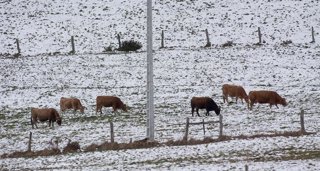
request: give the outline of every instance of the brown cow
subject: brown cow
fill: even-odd
[[[115,96],[97,96],[96,101],[96,114],[99,110],[102,115],[102,107],[111,107],[113,108],[113,112],[115,112],[118,110],[116,109],[121,109],[126,112],[127,112],[127,108],[125,104],[119,98]]]
[[[228,100],[228,96],[232,97],[236,97],[236,104],[238,100],[238,98],[240,98],[242,103],[243,103],[243,99],[245,100],[248,106],[249,106],[249,102],[248,98],[249,99],[247,94],[242,86],[232,85],[228,84],[224,84],[222,87],[223,95],[223,100],[224,104],[226,100],[227,103],[229,103]]]
[[[280,105],[286,106],[287,104],[286,99],[281,97],[277,92],[271,91],[267,91],[261,90],[263,91],[250,91],[249,95],[250,103],[250,109],[251,111],[254,103],[269,103],[271,109],[272,105],[274,105],[278,108],[277,104],[282,104]]]
[[[210,98],[208,97],[193,97],[191,100],[192,115],[193,117],[194,109],[195,107],[196,109],[197,115],[200,116],[198,111],[200,110],[198,109],[206,109],[206,116],[209,116],[209,112],[214,110],[217,115],[221,114],[220,113],[221,108]]]
[[[58,122],[56,123],[60,126],[62,121],[60,116],[58,112],[53,108],[41,108],[43,109],[35,108],[31,108],[31,120],[32,128],[34,128],[34,124],[38,129],[37,124],[38,121],[43,122],[48,120],[49,122],[49,127],[51,127],[51,123],[52,123],[52,127],[54,127],[54,122]]]
[[[66,110],[67,109],[73,109],[75,113],[76,110],[80,110],[81,113],[85,113],[84,112],[85,107],[83,106],[82,105],[79,99],[75,98],[69,98],[61,97],[60,102],[60,108],[62,112]]]

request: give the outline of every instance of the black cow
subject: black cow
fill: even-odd
[[[196,109],[197,115],[200,116],[198,110],[201,109],[206,109],[206,116],[209,116],[209,111],[215,111],[215,112],[218,116],[220,113],[220,109],[221,109],[211,98],[207,97],[193,97],[191,100],[192,115],[193,117],[194,109],[195,107]]]

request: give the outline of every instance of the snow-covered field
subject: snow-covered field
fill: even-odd
[[[191,117],[190,100],[193,96],[210,96],[222,107],[224,134],[230,136],[280,132],[285,131],[296,131],[300,129],[299,112],[304,108],[306,130],[317,134],[298,137],[261,138],[246,140],[236,140],[202,145],[84,153],[25,159],[0,159],[0,168],[37,170],[41,169],[126,170],[154,169],[173,170],[243,170],[246,163],[253,170],[317,170],[320,166],[319,152],[320,148],[319,125],[320,117],[318,112],[320,101],[320,50],[318,42],[311,44],[310,27],[319,28],[319,3],[315,1],[274,1],[266,2],[262,1],[242,1],[234,5],[229,1],[154,1],[154,33],[165,30],[167,46],[174,48],[158,50],[160,34],[155,34],[154,60],[155,108],[156,140],[162,142],[181,139],[184,134],[186,117]],[[111,45],[116,47],[116,34],[120,32],[124,39],[133,39],[141,41],[145,50],[146,35],[145,1],[110,1],[106,3],[102,1],[61,1],[57,0],[47,3],[36,1],[4,1],[0,6],[1,17],[0,38],[0,53],[16,53],[14,38],[19,38],[21,42],[22,58],[1,58],[0,67],[0,154],[26,150],[29,132],[33,132],[33,150],[40,150],[49,147],[49,141],[54,137],[61,139],[60,148],[65,147],[66,137],[79,142],[82,149],[93,143],[101,143],[110,140],[109,120],[114,122],[116,142],[144,139],[146,135],[146,52],[119,54],[95,54],[102,52],[103,47]],[[249,111],[244,104],[223,104],[221,86],[225,83],[241,84],[247,92],[260,89],[274,90],[287,99],[289,106],[270,109],[267,105],[255,105],[253,110]],[[31,130],[30,119],[30,107],[52,107],[59,109],[59,99],[63,96],[78,97],[87,108],[84,114],[69,112],[62,113],[63,125],[50,129],[44,124],[40,124],[40,129]],[[104,115],[95,114],[95,99],[97,95],[117,95],[130,107],[129,112],[111,113],[111,108],[103,108]],[[203,135],[202,126],[190,126],[190,137],[198,139],[209,136],[214,138],[218,137],[218,125],[206,125],[206,135]],[[64,52],[70,51],[70,35],[76,36],[76,55],[47,55],[41,53]],[[198,48],[205,45],[204,28],[209,30],[211,41],[215,46],[208,49]],[[204,117],[204,111],[200,111],[203,117],[192,117],[190,121],[219,120],[213,111],[209,117]],[[264,39],[267,43],[262,46],[253,46],[257,41],[257,27],[261,27]],[[231,40],[238,45],[223,49],[217,45]],[[293,44],[286,46],[279,45],[284,40],[292,40]],[[317,150],[318,157],[305,157]]]

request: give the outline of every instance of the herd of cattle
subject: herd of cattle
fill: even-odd
[[[277,104],[282,104],[280,105],[286,106],[287,104],[286,100],[280,96],[277,92],[264,90],[258,91],[250,91],[248,96],[247,94],[242,86],[226,84],[222,85],[223,99],[223,103],[227,102],[229,105],[228,97],[235,97],[237,102],[240,98],[243,104],[243,99],[247,103],[248,109],[252,110],[253,104],[258,103],[267,103],[270,105],[270,109],[274,104],[278,108]],[[61,125],[62,120],[59,114],[56,109],[52,108],[31,108],[31,124],[33,129],[34,125],[38,128],[36,123],[39,121],[43,122],[45,121],[49,121],[49,127],[52,125],[53,128],[55,121],[59,125]],[[212,98],[206,97],[194,97],[191,99],[192,117],[194,114],[194,109],[196,109],[197,114],[199,117],[199,109],[206,109],[206,116],[209,116],[209,111],[215,111],[216,114],[219,115],[222,108],[216,104]],[[121,109],[127,113],[127,107],[118,97],[112,96],[97,96],[96,101],[96,113],[100,112],[102,115],[102,107],[112,107],[115,113],[117,109]],[[60,110],[63,112],[68,109],[72,109],[75,111],[80,110],[81,113],[84,113],[84,109],[86,109],[81,103],[79,99],[75,98],[69,98],[61,97],[60,102]]]

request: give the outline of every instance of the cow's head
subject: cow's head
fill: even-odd
[[[287,103],[285,98],[281,98],[281,103],[283,106],[287,106],[289,104]]]
[[[215,109],[216,116],[217,115],[219,115],[221,110],[221,107],[219,105],[218,108]]]
[[[58,120],[56,121],[59,126],[61,126],[62,120],[60,117],[56,119]]]
[[[123,111],[127,112],[127,107],[124,103],[121,108]]]
[[[55,115],[56,121],[59,126],[61,126],[62,120],[58,112],[56,110],[54,111]]]
[[[85,112],[83,111],[87,108],[83,106],[80,107],[80,112],[83,113]]]

